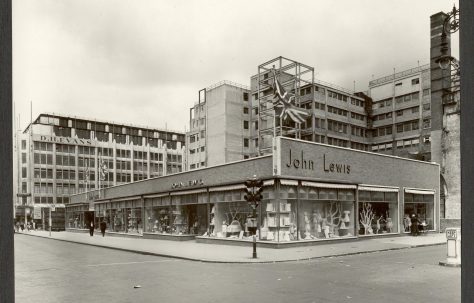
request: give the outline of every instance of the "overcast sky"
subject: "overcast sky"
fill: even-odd
[[[197,100],[199,90],[222,80],[228,80],[246,85],[250,85],[250,76],[256,74],[258,65],[278,56],[283,56],[314,67],[316,79],[352,89],[355,81],[357,91],[367,91],[369,80],[391,74],[394,67],[398,71],[429,63],[430,37],[430,15],[441,11],[449,12],[458,1],[446,0],[412,0],[264,1],[231,1],[223,0],[205,1],[174,1],[50,0],[14,0],[13,5],[13,101],[23,129],[30,121],[30,101],[33,105],[33,118],[45,111],[85,117],[181,131],[189,127],[189,109]],[[453,55],[459,59],[457,33],[453,38]]]

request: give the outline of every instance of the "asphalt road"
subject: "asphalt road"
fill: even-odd
[[[460,269],[439,266],[438,262],[445,259],[446,245],[401,250],[285,263],[261,264],[212,264],[144,255],[16,234],[15,239],[15,271],[16,303],[32,302],[36,303],[105,302],[115,303],[124,302],[215,302],[219,303],[242,302],[325,302],[359,302],[363,303],[378,302],[429,302],[460,303]],[[211,244],[209,249],[219,249]]]

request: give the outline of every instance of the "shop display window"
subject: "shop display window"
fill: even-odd
[[[210,222],[208,235],[220,238],[241,239],[251,239],[257,232],[257,218],[254,217],[253,210],[244,199],[244,190],[230,190],[232,191],[212,192],[210,194]]]
[[[283,242],[297,240],[297,234],[296,213],[297,207],[296,203],[297,199],[297,186],[288,186],[282,185],[280,189],[280,198],[278,203],[275,199],[268,199],[263,201],[262,208],[262,225],[260,229],[261,235],[260,239],[263,240]],[[269,190],[273,195],[273,189]]]
[[[133,208],[129,209],[126,209],[126,213],[127,225],[126,232],[131,233],[137,233],[142,234],[143,232],[142,217],[142,212],[140,208]]]
[[[411,216],[414,215],[416,216],[421,227],[427,230],[434,230],[434,194],[429,194],[425,195],[423,194],[419,194],[405,193],[404,213],[403,226],[405,232],[410,232],[411,220]]]
[[[370,191],[361,190],[359,193],[359,212],[358,216],[359,224],[359,235],[371,235],[391,233],[398,233],[398,192]]]
[[[126,215],[125,209],[112,209],[111,212],[112,222],[112,226],[111,230],[115,232],[126,232],[126,228],[127,224]]]
[[[68,228],[76,228],[81,229],[86,228],[84,221],[84,212],[82,211],[80,212],[68,212],[67,215]]]
[[[207,229],[207,193],[196,194],[169,196],[146,199],[145,203],[146,207],[145,214],[146,232],[151,233],[156,233],[176,235],[197,235],[206,233]]]
[[[349,189],[340,189],[324,188],[306,187],[302,186],[300,190],[300,204],[298,210],[298,239],[303,240],[313,240],[354,236],[355,227],[354,216],[354,191]]]

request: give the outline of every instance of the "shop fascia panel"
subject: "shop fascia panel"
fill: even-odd
[[[359,185],[358,188],[359,191],[366,191],[385,192],[399,192],[399,188],[397,187],[380,186],[374,185]]]
[[[426,195],[434,195],[435,193],[435,191],[434,190],[426,189],[421,189],[409,188],[405,188],[405,193],[419,194]]]
[[[355,189],[358,187],[355,185],[338,184],[328,183],[323,183],[315,182],[303,181],[302,184],[302,186],[316,187],[321,188],[326,188],[345,189]]]

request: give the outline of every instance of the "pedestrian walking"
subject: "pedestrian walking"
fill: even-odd
[[[106,222],[104,219],[100,224],[100,228],[103,238],[105,235],[106,226]]]
[[[418,226],[419,222],[418,221],[418,216],[417,218],[416,214],[412,214],[411,221],[411,235],[413,236],[417,236],[418,234]]]
[[[90,236],[93,236],[94,232],[94,223],[92,219],[90,222],[89,228]]]

